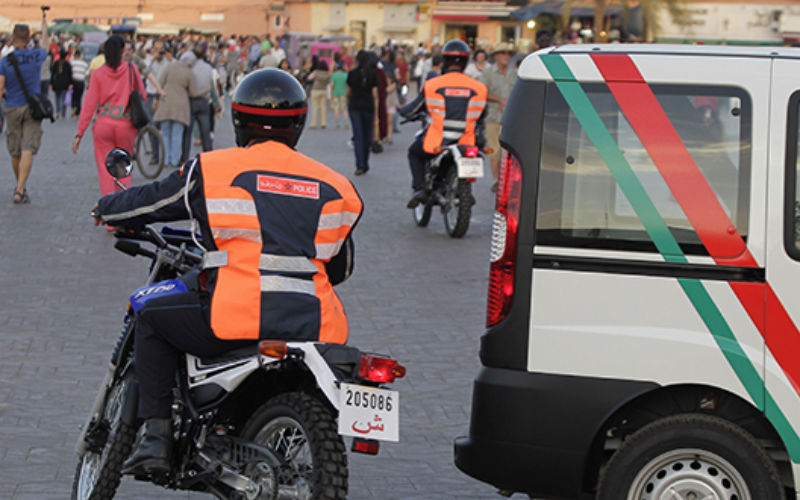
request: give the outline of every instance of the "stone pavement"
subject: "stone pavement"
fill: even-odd
[[[408,376],[393,385],[401,394],[401,442],[383,445],[379,456],[350,455],[350,499],[408,499],[499,498],[491,487],[462,474],[453,466],[453,438],[466,433],[469,419],[472,381],[478,370],[478,350],[484,322],[489,245],[493,200],[488,177],[474,185],[477,202],[468,235],[459,241],[447,236],[438,210],[427,229],[416,228],[405,205],[411,190],[405,152],[416,127],[409,123],[381,155],[372,155],[370,173],[355,178],[353,153],[346,145],[348,130],[306,130],[298,149],[351,177],[365,201],[366,212],[355,233],[357,256],[354,277],[337,288],[348,312],[351,328],[350,343],[365,350],[389,354],[408,366]],[[147,261],[126,256],[112,249],[113,238],[102,229],[93,227],[88,214],[99,195],[90,136],[76,157],[69,151],[77,121],[65,120],[46,125],[42,149],[36,157],[28,189],[33,203],[22,206],[12,205],[13,176],[4,142],[0,148],[0,305],[0,499],[68,499],[76,463],[73,445],[102,377],[115,340],[129,292],[144,282]],[[169,491],[125,478],[117,498],[211,498],[203,495]],[[217,125],[216,147],[233,146],[232,127],[228,116]],[[137,171],[134,182],[144,182]]]

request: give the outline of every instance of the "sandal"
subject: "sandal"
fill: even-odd
[[[15,204],[19,204],[24,203],[25,196],[25,192],[20,192],[15,190],[13,196],[13,203]]]

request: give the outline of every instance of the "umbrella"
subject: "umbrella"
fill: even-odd
[[[48,28],[48,33],[63,33],[75,35],[81,35],[88,32],[102,32],[103,30],[96,25],[83,23],[56,23]]]

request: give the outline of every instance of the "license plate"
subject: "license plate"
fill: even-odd
[[[340,399],[338,425],[338,431],[340,435],[399,442],[399,393],[394,391],[352,384],[342,383],[340,389]]]
[[[458,178],[472,178],[483,177],[483,158],[479,157],[470,158],[466,157],[461,157],[457,159]]]

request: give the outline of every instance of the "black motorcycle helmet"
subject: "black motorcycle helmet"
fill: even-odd
[[[294,147],[298,141],[304,126],[307,112],[306,94],[301,84],[290,73],[274,68],[253,71],[245,77],[236,88],[232,100],[232,115],[237,145],[242,147],[247,145],[254,139],[274,139]]]
[[[462,40],[455,39],[445,43],[442,49],[443,63],[443,67],[446,69],[454,65],[458,65],[462,72],[466,67],[471,53],[469,46]]]

